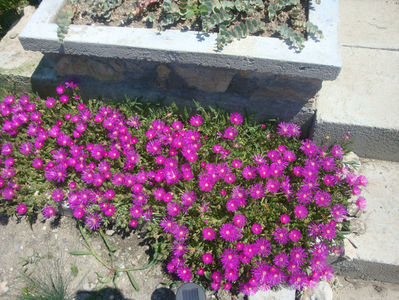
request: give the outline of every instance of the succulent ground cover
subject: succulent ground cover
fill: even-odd
[[[77,85],[70,81],[57,87],[57,97],[44,99],[23,95],[19,97],[7,95],[0,104],[0,213],[32,217],[40,211],[46,218],[54,218],[62,207],[70,209],[75,219],[90,232],[109,227],[119,232],[143,229],[156,248],[157,259],[164,262],[165,268],[175,280],[197,282],[207,288],[229,290],[233,293],[240,291],[248,295],[283,284],[299,289],[313,286],[320,280],[329,280],[334,272],[326,262],[327,254],[341,254],[344,234],[348,232],[347,209],[353,196],[359,209],[364,209],[367,201],[360,196],[362,187],[367,185],[366,177],[353,174],[343,162],[344,148],[336,143],[330,147],[316,145],[312,140],[300,138],[300,128],[292,123],[277,122],[255,123],[236,112],[230,113],[210,108],[206,110],[198,105],[194,116],[186,110],[180,113],[175,105],[166,107],[136,100],[112,105],[93,100],[84,103],[79,96]]]
[[[68,4],[59,15],[58,21],[60,38],[62,39],[70,23],[75,24],[96,24],[116,26],[151,27],[161,30],[172,28],[217,33],[217,47],[221,48],[236,39],[244,38],[249,35],[280,36],[297,49],[302,49],[307,35],[317,38],[322,38],[322,32],[313,24],[307,20],[307,10],[311,4],[306,0],[238,0],[234,1],[226,0],[121,0],[68,0]]]

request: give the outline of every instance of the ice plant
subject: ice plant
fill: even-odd
[[[160,242],[159,256],[166,261],[166,270],[183,281],[197,281],[214,290],[223,289],[242,292],[249,295],[260,289],[269,289],[280,284],[287,284],[297,288],[312,286],[320,280],[331,278],[332,270],[326,259],[329,254],[339,254],[347,222],[348,198],[352,193],[359,211],[366,209],[366,200],[360,194],[368,182],[366,178],[352,173],[342,160],[345,148],[337,144],[330,147],[321,147],[309,139],[300,140],[301,131],[298,125],[288,122],[252,124],[236,112],[229,114],[216,110],[210,112],[200,107],[194,116],[180,115],[175,106],[154,108],[150,105],[137,102],[115,106],[96,102],[86,106],[77,94],[76,84],[69,82],[57,87],[57,97],[43,100],[38,98],[7,96],[0,102],[0,210],[8,214],[31,215],[40,210],[47,219],[55,216],[59,206],[69,207],[78,223],[94,231],[104,226],[127,231],[140,229],[145,224],[147,237]]]

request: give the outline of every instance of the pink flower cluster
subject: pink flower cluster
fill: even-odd
[[[289,284],[299,289],[314,285],[321,279],[330,279],[333,271],[326,261],[327,255],[341,251],[335,239],[347,215],[345,202],[335,197],[333,190],[350,189],[353,195],[358,195],[356,204],[362,211],[366,206],[366,200],[360,196],[361,190],[368,183],[366,177],[353,174],[340,161],[344,153],[341,146],[335,144],[331,149],[318,146],[311,140],[299,141],[300,129],[296,124],[282,122],[278,126],[275,141],[270,141],[271,149],[262,149],[249,153],[241,143],[245,124],[241,114],[232,112],[221,131],[212,133],[204,129],[208,121],[200,115],[192,116],[186,124],[176,119],[142,119],[137,115],[125,116],[120,110],[104,105],[97,110],[88,108],[75,93],[77,86],[70,81],[57,87],[58,99],[48,98],[42,103],[40,99],[31,99],[25,95],[17,99],[12,95],[5,97],[0,105],[1,119],[0,190],[3,202],[15,204],[17,213],[23,215],[35,207],[18,194],[22,188],[29,189],[26,185],[20,186],[17,172],[37,172],[52,189],[49,193],[50,201],[42,206],[42,213],[47,218],[55,217],[58,205],[68,206],[76,219],[84,221],[89,229],[97,230],[103,222],[124,222],[133,227],[144,221],[154,222],[167,243],[171,254],[167,263],[167,272],[177,275],[182,281],[203,280],[209,272],[211,280],[210,285],[215,290],[237,288],[249,296],[259,289],[266,290],[280,284]],[[63,118],[53,119],[43,116],[41,106],[45,107],[49,114],[56,115],[63,110]],[[264,141],[274,138],[262,125],[255,130],[264,133]],[[29,160],[29,169],[25,164]]]

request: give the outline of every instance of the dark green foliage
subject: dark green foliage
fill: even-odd
[[[20,18],[23,13],[23,8],[28,5],[37,5],[39,1],[35,0],[0,0],[0,39],[6,34],[9,27]]]
[[[303,13],[304,9],[303,5],[304,1],[296,0],[88,0],[90,11],[83,12],[95,21],[100,21],[106,24],[115,18],[113,11],[122,4],[127,4],[132,6],[131,18],[140,18],[146,22],[152,23],[156,22],[159,30],[163,30],[179,24],[192,28],[198,29],[206,33],[211,32],[217,32],[217,48],[221,49],[236,39],[242,39],[249,35],[265,32],[272,35],[276,33],[296,49],[303,50],[306,32],[312,38],[322,38],[322,34],[316,25],[306,21]],[[70,9],[63,10],[59,16],[59,36],[61,42],[64,37],[71,20]],[[82,3],[83,0],[69,0],[69,3],[73,8],[75,4]]]

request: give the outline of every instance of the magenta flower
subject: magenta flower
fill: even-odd
[[[211,264],[213,261],[213,257],[211,253],[208,252],[202,255],[202,260],[204,263],[205,264]]]
[[[232,167],[235,168],[241,168],[242,166],[242,161],[238,159],[234,159],[232,162]]]
[[[60,86],[57,86],[56,90],[57,94],[61,95],[65,93],[65,87],[62,85],[58,85]]]
[[[344,205],[340,204],[336,204],[332,206],[331,210],[331,214],[335,221],[338,222],[342,222],[346,217],[347,211]]]
[[[161,228],[166,232],[171,233],[173,232],[177,224],[174,222],[172,218],[168,217],[169,218],[163,218],[163,219],[160,223]]]
[[[231,212],[233,212],[237,210],[238,210],[239,206],[238,204],[239,204],[238,200],[234,198],[230,199],[226,202],[226,209]]]
[[[174,234],[174,238],[179,241],[183,241],[187,239],[189,234],[189,232],[188,228],[184,226],[176,225],[172,233]]]
[[[223,136],[225,139],[234,140],[238,133],[238,130],[235,128],[231,126],[230,126],[226,128],[224,132]]]
[[[266,187],[267,191],[268,191],[273,194],[278,192],[280,188],[280,183],[278,179],[268,179],[266,183]]]
[[[331,221],[330,224],[323,225],[322,228],[322,237],[325,239],[330,241],[334,239],[336,236],[335,222],[333,221]]]
[[[265,196],[265,189],[263,185],[259,183],[257,183],[253,185],[249,188],[251,197],[255,199],[256,200],[260,199]]]
[[[2,147],[1,154],[5,156],[11,154],[13,150],[13,147],[11,143],[4,143]]]
[[[169,216],[177,216],[180,212],[181,208],[180,207],[177,203],[173,202],[171,202],[167,204],[167,212]]]
[[[308,213],[308,212],[307,208],[303,205],[296,205],[294,211],[295,214],[298,219],[303,219],[307,217]]]
[[[78,219],[80,219],[84,216],[85,212],[86,212],[84,208],[76,208],[75,210],[74,208],[73,215],[74,217]]]
[[[251,226],[251,230],[253,234],[257,235],[261,233],[262,233],[262,226],[259,224],[256,223]]]
[[[271,248],[270,241],[264,238],[258,238],[255,243],[257,247],[258,251],[258,253],[257,254],[262,257],[267,257],[271,252]]]
[[[327,191],[321,190],[315,193],[313,198],[316,204],[320,207],[327,207],[330,205],[331,201],[331,196]]]
[[[63,190],[61,189],[55,189],[52,193],[52,199],[57,202],[61,201],[62,199],[63,201],[64,195]]]
[[[291,276],[289,277],[288,282],[293,288],[300,290],[307,286],[308,286],[308,279],[306,274],[300,271],[298,271]]]
[[[45,102],[45,105],[49,108],[51,108],[55,106],[56,102],[57,101],[53,98],[52,97],[48,97]]]
[[[318,148],[314,142],[308,139],[301,141],[301,146],[300,148],[304,153],[307,157],[314,157],[318,152]]]
[[[46,218],[50,218],[56,215],[56,210],[53,206],[47,205],[43,208],[42,212],[44,217]]]
[[[366,199],[363,197],[358,197],[358,199],[356,201],[356,206],[361,210],[365,210],[366,208]]]
[[[258,153],[254,155],[253,154],[252,158],[255,164],[260,165],[264,165],[266,163],[266,159],[264,155],[259,153]]]
[[[86,226],[92,230],[96,230],[100,227],[102,220],[102,218],[96,213],[89,213],[86,215],[85,222]]]
[[[114,215],[116,209],[115,208],[112,204],[109,204],[107,208],[103,210],[104,215],[106,216],[110,216]]]
[[[280,219],[281,223],[286,224],[290,222],[290,217],[286,214],[282,214],[280,217]]]
[[[321,233],[321,226],[318,224],[316,224],[312,222],[308,226],[308,232],[309,236],[314,237],[318,237]]]
[[[301,232],[299,230],[293,229],[292,229],[289,234],[289,236],[290,240],[294,242],[298,242],[301,238]]]
[[[194,191],[188,191],[184,193],[183,194],[181,197],[181,201],[184,206],[186,206],[191,207],[193,204],[197,199],[197,197]]]
[[[13,95],[8,95],[3,99],[3,103],[7,105],[10,105],[14,103],[15,101],[15,96]]]
[[[306,256],[307,256],[304,249],[301,247],[295,247],[291,250],[290,255],[290,261],[294,263],[294,264],[298,266],[302,266],[305,261]]]
[[[28,155],[32,152],[33,146],[31,142],[26,142],[22,144],[21,144],[20,148],[20,152],[24,155]]]
[[[230,282],[236,282],[234,281],[238,280],[239,275],[237,269],[236,269],[229,268],[225,270],[224,277],[227,281],[231,281],[226,283],[225,284],[225,289],[229,290],[231,288],[231,284]],[[226,289],[226,284],[229,283],[230,283],[230,284]]]
[[[287,137],[299,137],[300,135],[300,131],[299,126],[293,123],[287,123],[281,122],[279,125],[278,129],[278,133],[282,136]]]
[[[240,265],[240,260],[239,255],[238,255],[236,250],[230,248],[226,248],[223,252],[221,256],[221,262],[224,269],[238,269]],[[215,278],[212,278],[216,281],[217,277],[215,274]]]
[[[203,118],[199,115],[195,115],[190,118],[190,124],[193,126],[198,127],[202,125],[203,123]]]
[[[192,274],[190,268],[186,266],[184,266],[177,269],[177,274],[180,279],[185,282],[190,282],[192,278]]]
[[[1,178],[5,179],[9,179],[15,176],[16,173],[14,168],[10,167],[6,167],[2,169],[0,173]]]
[[[184,243],[185,242],[178,241],[174,241],[172,249],[173,251],[173,255],[177,257],[183,256],[188,250],[187,249]]]
[[[241,125],[243,122],[243,118],[241,114],[237,112],[233,112],[232,114],[231,112],[230,118],[230,122],[233,124],[237,125]]]
[[[288,233],[288,229],[284,228],[286,227],[281,227],[277,226],[273,233],[274,238],[278,243],[283,245],[287,243],[289,240]]]
[[[16,209],[17,213],[21,215],[24,215],[25,214],[27,210],[27,206],[25,204],[21,203],[19,203]]]
[[[289,257],[286,253],[282,252],[281,253],[275,256],[274,259],[274,264],[279,267],[282,268],[287,266],[289,261]]]
[[[245,226],[246,222],[246,217],[242,214],[237,214],[233,217],[233,221],[234,225],[241,228]]]
[[[342,159],[343,155],[344,155],[344,151],[343,151],[342,147],[336,144],[332,146],[331,153],[335,158]]]
[[[203,238],[204,240],[208,240],[211,241],[215,239],[216,237],[216,233],[214,229],[210,227],[206,227],[208,228],[204,228],[202,232]]]
[[[313,197],[312,198],[312,194],[308,188],[302,188],[296,193],[296,197],[299,203],[307,205],[308,204],[312,201]]]
[[[250,179],[254,179],[256,176],[256,168],[252,166],[247,166],[243,169],[242,173],[243,177],[248,180]]]
[[[231,242],[236,241],[241,239],[241,231],[234,226],[233,224],[229,223],[227,224],[223,224],[220,229],[219,232],[220,236],[225,240]]]
[[[266,164],[261,164],[261,165],[257,167],[257,169],[258,173],[261,178],[265,178],[270,177],[269,168],[270,167]]]

